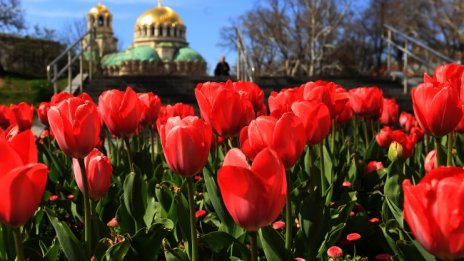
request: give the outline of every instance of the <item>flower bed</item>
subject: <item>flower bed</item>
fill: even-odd
[[[38,119],[48,127],[38,138],[30,131],[35,108],[25,103],[0,107],[0,189],[5,192],[0,200],[0,260],[65,260],[348,260],[414,260],[455,259],[464,257],[464,231],[462,224],[464,166],[463,106],[461,90],[464,86],[464,66],[444,65],[437,68],[433,77],[425,76],[424,83],[411,90],[415,116],[399,111],[395,100],[385,98],[378,87],[360,87],[348,91],[333,82],[317,81],[272,93],[265,104],[263,90],[249,82],[202,83],[194,89],[201,116],[195,116],[193,107],[185,104],[165,105],[152,93],[136,93],[129,86],[126,91],[108,90],[99,97],[98,105],[85,93],[77,97],[62,92],[37,108]]]

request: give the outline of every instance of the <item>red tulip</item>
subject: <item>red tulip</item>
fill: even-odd
[[[303,100],[303,94],[304,88],[291,88],[287,89],[281,89],[279,93],[272,91],[268,99],[268,103],[271,115],[274,117],[279,118],[286,112],[291,112],[291,106],[294,102]]]
[[[324,104],[317,101],[304,101],[302,102],[296,102],[291,106],[292,110],[301,120],[306,131],[307,139],[309,143],[313,145],[320,143],[323,139],[327,137],[330,131],[331,127],[331,122],[330,113],[328,109]]]
[[[41,102],[37,110],[38,117],[41,123],[47,126],[49,125],[48,121],[48,117],[47,114],[50,107],[51,106],[49,102]]]
[[[10,105],[11,115],[11,124],[17,124],[21,132],[22,131],[32,128],[32,123],[34,112],[34,106],[29,104],[25,102],[22,102],[18,104],[14,104]]]
[[[404,217],[417,241],[421,243],[425,249],[440,259],[452,260],[464,257],[464,230],[462,229],[464,205],[462,201],[464,198],[464,169],[456,167],[439,167],[429,172],[417,185],[413,186],[409,180],[404,180],[402,185],[404,193]]]
[[[436,150],[434,149],[429,152],[425,158],[424,163],[424,168],[427,173],[436,168]]]
[[[344,106],[342,111],[336,117],[336,122],[340,124],[344,124],[353,118],[353,112],[349,101],[347,101]]]
[[[229,137],[238,135],[241,129],[248,124],[254,118],[255,114],[252,104],[246,95],[243,95],[237,91],[233,90],[232,82],[228,81],[227,83],[219,83],[209,82],[201,84],[198,84],[195,90],[195,94],[200,110],[202,118],[211,125],[214,131],[219,135],[225,137]]]
[[[454,130],[458,124],[462,116],[461,103],[459,99],[457,91],[452,88],[449,83],[441,84],[424,83],[413,89],[411,93],[414,111],[417,121],[425,133],[432,135],[436,137],[440,137]]]
[[[158,117],[159,112],[161,107],[161,101],[159,97],[151,92],[147,92],[149,93],[140,93],[138,94],[138,98],[142,106],[141,124],[145,126],[150,126],[154,124]]]
[[[464,85],[463,87],[464,81],[464,66],[459,64],[447,64],[441,65],[436,67],[432,78],[428,74],[424,74],[424,83],[450,83],[450,85],[458,91],[460,99],[464,101]]]
[[[9,127],[11,122],[11,111],[9,107],[4,105],[0,105],[0,128],[4,128],[5,129]]]
[[[393,141],[401,144],[403,150],[402,155],[403,159],[409,158],[412,154],[415,145],[417,141],[417,136],[413,135],[408,136],[401,130],[396,130],[392,131],[389,127],[383,127],[380,131],[376,136],[376,140],[379,146],[383,148],[388,149]]]
[[[166,124],[167,120],[172,117],[178,116],[182,118],[184,118],[188,116],[193,116],[195,115],[194,108],[190,105],[182,103],[176,103],[175,105],[171,106],[172,105],[161,106],[156,124],[159,132],[159,127],[162,125]]]
[[[306,144],[306,135],[305,130],[299,118],[290,112],[286,112],[279,120],[269,116],[261,116],[251,122],[249,126],[241,130],[240,141],[243,152],[251,159],[263,149],[266,147],[273,149],[280,157],[286,168],[291,168],[300,157]]]
[[[37,209],[41,201],[46,186],[48,171],[47,166],[37,162],[38,154],[34,136],[30,130],[27,130],[9,138],[4,137],[5,133],[0,134],[0,189],[2,193],[0,200],[0,222],[13,227],[18,227],[24,225],[33,215]]]
[[[206,163],[208,158],[211,143],[212,135],[211,127],[197,117],[195,116],[188,116],[182,119],[177,116],[167,120],[166,124],[160,126],[159,131],[161,142],[166,160],[171,170],[177,174],[186,177],[190,177],[196,175],[202,170]]]
[[[401,112],[401,113],[399,117],[399,123],[402,128],[407,132],[410,132],[411,128],[417,125],[416,119],[415,119],[414,115],[411,114],[406,112]]]
[[[85,158],[99,142],[100,130],[100,118],[95,104],[77,97],[73,97],[63,101],[57,105],[51,106],[48,112],[48,118],[51,130],[61,150],[71,157],[76,158]]]
[[[267,113],[267,109],[265,104],[264,103],[264,94],[263,90],[259,88],[259,86],[251,82],[237,81],[239,82],[233,82],[232,85],[234,90],[240,93],[245,96],[249,100],[250,100],[252,104],[257,116],[265,115]]]
[[[379,146],[386,149],[389,148],[391,141],[391,135],[392,129],[391,131],[390,127],[385,127],[380,130],[380,131],[376,136],[376,141]]]
[[[378,170],[384,169],[382,162],[378,161],[371,161],[366,165],[365,172],[367,174],[368,174]]]
[[[112,135],[122,138],[130,137],[136,133],[139,125],[142,113],[142,106],[139,101],[136,92],[128,86],[124,92],[114,89],[103,92],[99,97],[99,107],[100,113],[106,126]]]
[[[87,179],[89,187],[89,191],[90,197],[94,200],[98,200],[106,195],[107,191],[109,190],[112,172],[113,169],[109,158],[104,155],[97,149],[93,149],[88,156],[84,158]],[[73,169],[76,182],[82,193],[84,190],[84,186],[82,182],[81,170],[78,159],[73,158]]]
[[[382,113],[383,105],[383,91],[377,87],[358,87],[349,91],[350,99],[350,103],[354,113],[369,120],[375,120],[379,118]]]
[[[69,98],[73,97],[73,95],[68,92],[62,91],[62,92],[54,94],[52,97],[50,102],[51,106],[57,105],[61,102]]]
[[[251,167],[248,164],[245,156],[239,149],[233,148],[226,154],[223,165],[218,172],[218,184],[226,207],[235,222],[242,227],[249,231],[256,231],[260,228],[270,224],[278,217],[282,210],[285,203],[287,188],[286,175],[284,167],[277,154],[267,147],[257,154]]]
[[[345,104],[348,100],[349,96],[345,89],[341,86],[333,82],[327,82],[319,80],[315,82],[309,82],[301,86],[304,88],[304,100],[316,100],[321,102],[325,104],[329,110],[332,118],[334,118],[343,111]]]
[[[385,126],[391,126],[395,124],[398,120],[399,107],[394,98],[392,99],[383,99],[383,110],[381,115],[379,119],[380,123]]]

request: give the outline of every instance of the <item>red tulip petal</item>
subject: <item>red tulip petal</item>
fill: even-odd
[[[223,166],[230,166],[241,167],[247,169],[251,169],[251,168],[248,163],[245,155],[241,150],[236,148],[232,148],[232,149],[228,151],[224,159]]]

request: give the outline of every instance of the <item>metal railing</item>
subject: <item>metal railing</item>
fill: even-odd
[[[49,82],[53,84],[54,93],[58,93],[58,81],[63,74],[67,71],[67,78],[68,82],[69,92],[72,93],[72,66],[79,58],[80,87],[79,85],[81,94],[83,86],[84,60],[84,52],[88,50],[89,55],[88,60],[88,76],[90,80],[92,79],[93,53],[92,46],[94,41],[95,35],[95,29],[92,27],[83,35],[77,40],[69,46],[57,57],[49,64],[47,66],[47,78]],[[67,58],[66,64],[63,68],[59,68],[59,63],[63,58]],[[82,43],[86,36],[90,36],[85,46],[84,47]],[[75,47],[80,46],[79,50]],[[73,53],[75,55],[73,58]]]
[[[254,74],[255,68],[252,61],[249,57],[247,53],[247,49],[245,43],[244,45],[243,38],[241,32],[238,27],[235,27],[237,39],[237,56],[238,54],[237,61],[237,79],[240,80],[253,82],[254,80]]]
[[[386,29],[387,36],[382,36],[387,42],[387,68],[388,72],[391,72],[392,60],[392,53],[393,47],[402,52],[403,66],[402,65],[403,77],[403,83],[404,93],[407,93],[408,89],[408,64],[409,66],[408,58],[412,58],[424,66],[432,70],[440,63],[460,63],[460,61],[451,58],[435,50],[418,39],[408,35],[401,31],[387,24],[383,24]],[[424,51],[424,57],[420,54],[413,51],[418,49],[413,47],[418,47]],[[432,63],[433,58],[437,59],[438,63]]]

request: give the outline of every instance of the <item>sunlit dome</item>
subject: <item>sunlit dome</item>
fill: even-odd
[[[96,6],[91,9],[90,8],[89,14],[96,15],[101,15],[112,16],[112,15],[108,8],[99,2]]]
[[[168,7],[158,4],[158,6],[153,8],[146,11],[138,18],[136,23],[136,27],[144,26],[159,25],[170,25],[168,26],[184,25],[183,21],[175,11]]]

